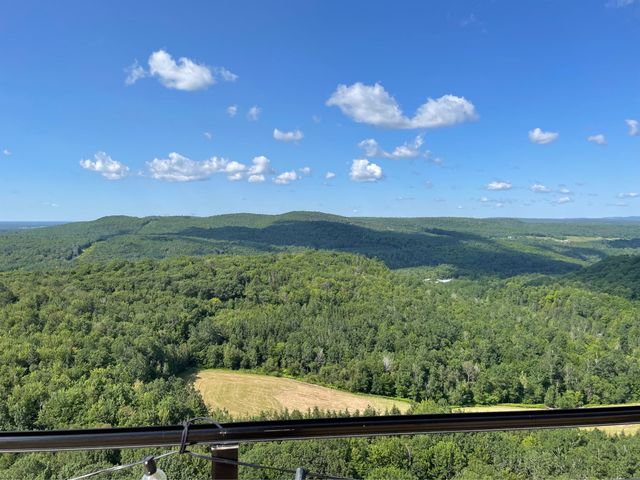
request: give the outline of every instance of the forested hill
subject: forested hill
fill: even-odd
[[[85,262],[218,254],[245,254],[326,250],[356,253],[382,260],[390,269],[448,264],[453,275],[490,275],[508,276],[524,273],[567,273],[598,261],[612,254],[640,253],[640,221],[630,219],[549,221],[543,220],[444,218],[351,218],[312,212],[291,212],[281,215],[233,214],[208,217],[137,217],[113,216],[96,220],[0,234],[0,270],[45,268]]]
[[[640,299],[640,256],[636,256],[622,255],[608,258],[584,269],[575,276],[588,286],[601,291],[617,295],[624,296],[631,299]]]

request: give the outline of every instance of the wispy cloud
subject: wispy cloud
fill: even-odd
[[[423,135],[418,135],[413,142],[404,144],[396,147],[391,153],[383,150],[375,139],[366,139],[360,142],[358,146],[363,149],[367,157],[379,157],[397,160],[406,159],[412,159],[418,157],[423,153],[420,150],[424,142],[424,138]]]
[[[548,144],[553,142],[557,140],[560,134],[556,132],[547,132],[543,131],[539,128],[534,129],[529,131],[528,134],[529,139],[532,143],[541,144]]]
[[[247,114],[247,119],[251,121],[257,121],[262,111],[262,109],[256,105],[253,105],[249,110]]]
[[[238,106],[236,105],[230,105],[226,110],[228,116],[232,118],[236,116],[238,111]]]
[[[640,197],[640,193],[636,192],[624,192],[618,194],[618,198],[636,198]]]
[[[3,152],[3,155],[7,156],[11,156],[12,154],[12,152],[8,149],[4,148],[6,149],[3,149],[2,154]]]
[[[125,80],[125,85],[132,85],[136,83],[139,79],[144,78],[147,74],[146,70],[140,65],[136,59],[133,64],[126,68],[125,71],[127,74]]]
[[[625,122],[629,128],[628,132],[630,136],[636,136],[640,135],[640,123],[638,120],[630,119],[626,119]]]
[[[638,0],[609,0],[606,4],[606,6],[616,8],[620,8],[627,7],[634,4],[638,3]]]
[[[327,106],[337,106],[343,113],[354,121],[382,127],[399,129],[434,128],[454,125],[478,118],[474,105],[464,98],[452,95],[445,95],[436,99],[429,98],[425,103],[419,106],[414,116],[410,117],[405,116],[395,98],[388,93],[381,84],[367,85],[359,82],[350,86],[344,85],[339,85],[336,90],[326,102]]]
[[[120,180],[129,174],[130,168],[118,161],[114,160],[105,152],[99,151],[94,154],[94,160],[86,159],[82,160],[79,162],[82,168],[99,173],[100,175],[109,180]]]
[[[607,145],[606,137],[602,134],[595,134],[597,135],[592,135],[587,137],[587,141],[595,143],[599,145]]]
[[[213,136],[214,135],[210,132],[203,132],[203,136],[209,140],[212,140]]]
[[[509,190],[512,188],[512,184],[510,182],[502,181],[492,181],[485,186],[486,189],[492,191],[496,191]]]
[[[530,189],[535,193],[550,193],[552,190],[548,187],[542,184],[538,183],[532,185]]]
[[[570,197],[568,196],[564,196],[554,200],[554,202],[552,203],[558,204],[560,205],[569,203],[573,201],[574,200]]]
[[[336,177],[336,173],[331,171],[329,171],[325,173],[325,179],[329,180],[334,178]]]
[[[282,131],[276,128],[275,128],[273,132],[273,138],[278,141],[287,142],[297,141],[301,140],[304,136],[303,132],[297,129],[293,131]]]

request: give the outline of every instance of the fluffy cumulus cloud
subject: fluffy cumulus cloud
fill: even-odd
[[[512,188],[512,184],[510,182],[500,181],[492,181],[485,186],[486,189],[492,191],[496,191],[509,190]]]
[[[234,81],[239,77],[224,67],[215,67],[211,68],[185,57],[181,57],[176,61],[166,50],[159,50],[152,53],[148,60],[148,71],[136,62],[126,69],[127,75],[124,82],[128,85],[132,85],[142,78],[149,76],[157,77],[165,87],[185,91],[203,90],[214,84],[218,78],[224,81]]]
[[[273,138],[276,140],[285,142],[300,141],[304,136],[303,132],[297,129],[293,131],[282,131],[276,128],[275,128],[273,132]]]
[[[532,185],[530,189],[535,193],[550,193],[551,189],[548,187],[544,185],[539,183],[536,183]]]
[[[123,178],[129,174],[130,168],[118,161],[114,160],[105,152],[100,151],[95,154],[93,160],[87,159],[81,160],[80,164],[82,168],[99,173],[105,178],[109,180],[118,180]]]
[[[419,107],[413,117],[407,117],[402,111],[396,100],[380,84],[368,85],[359,82],[350,86],[340,85],[326,102],[327,106],[336,106],[347,116],[359,123],[364,123],[382,127],[399,129],[434,128],[454,125],[478,118],[474,105],[464,98],[451,95],[445,95],[436,99],[429,98],[426,102]]]
[[[262,109],[256,105],[253,105],[249,110],[247,114],[247,119],[251,121],[257,121],[262,111]]]
[[[299,172],[304,176],[309,176],[311,173],[311,168],[307,166],[305,166],[301,168],[300,167]]]
[[[424,142],[424,138],[423,135],[418,135],[413,142],[404,144],[396,147],[393,151],[389,152],[383,150],[375,139],[366,139],[360,142],[358,146],[363,149],[367,157],[379,157],[397,160],[416,158],[422,154],[421,150],[420,150]],[[427,151],[425,155],[429,155]]]
[[[628,132],[630,136],[636,136],[640,135],[640,122],[637,120],[632,119],[631,119],[624,120],[628,127]]]
[[[287,185],[294,181],[299,180],[300,178],[296,171],[292,170],[288,171],[282,173],[278,175],[273,179],[274,183],[281,185]]]
[[[595,134],[597,135],[592,135],[587,137],[587,141],[595,143],[599,145],[607,145],[606,137],[602,134]]]
[[[228,116],[232,118],[236,116],[238,111],[238,106],[236,105],[230,105],[226,110]]]
[[[252,165],[248,171],[248,179],[249,183],[261,183],[266,180],[266,176],[272,174],[273,172],[270,161],[266,156],[257,156],[252,159]]]
[[[354,159],[350,169],[350,179],[357,182],[375,182],[381,180],[384,175],[380,166],[365,159]]]
[[[216,173],[227,173],[229,180],[240,180],[247,169],[246,165],[235,161],[230,161],[220,157],[215,157],[202,161],[195,161],[175,152],[171,152],[166,159],[155,159],[147,163],[148,170],[151,177],[157,180],[161,180],[173,182],[185,182],[201,180],[209,178]]]
[[[554,132],[548,132],[542,131],[539,127],[529,131],[528,134],[529,139],[532,143],[541,144],[548,144],[553,142],[558,139],[560,133]]]
[[[158,77],[160,81],[165,87],[180,90],[190,91],[206,89],[216,81],[211,71],[207,66],[199,64],[185,57],[179,58],[177,63],[169,53],[163,50],[159,50],[152,53],[148,61],[150,75]]]

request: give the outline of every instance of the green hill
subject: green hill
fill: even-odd
[[[621,255],[608,258],[584,269],[577,274],[576,277],[590,287],[605,292],[622,296],[633,299],[640,299],[640,256]]]
[[[236,214],[207,217],[137,217],[116,216],[32,230],[0,234],[0,270],[46,268],[90,261],[107,261],[118,259],[160,258],[217,254],[247,254],[328,250],[361,254],[371,258],[378,258],[391,268],[423,267],[445,264],[452,266],[456,275],[489,275],[508,276],[524,273],[567,273],[602,259],[613,252],[634,253],[638,251],[631,242],[640,238],[640,222],[571,220],[554,222],[511,219],[430,218],[351,218],[315,212],[291,212],[281,215]],[[627,241],[618,246],[614,241]]]

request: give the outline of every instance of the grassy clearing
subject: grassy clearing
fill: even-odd
[[[269,411],[297,410],[305,412],[316,407],[322,410],[339,411],[364,411],[368,406],[383,412],[395,406],[403,413],[409,409],[410,402],[369,395],[355,394],[286,378],[233,371],[212,369],[198,371],[192,377],[195,388],[199,391],[208,407],[212,409],[225,409],[236,418],[245,417]]]
[[[535,409],[546,408],[544,405],[521,405],[508,404],[504,405],[480,406],[454,408],[454,411],[459,412],[485,412],[516,411],[537,410]],[[597,429],[602,431],[611,436],[620,435],[634,435],[640,432],[640,424],[630,424],[628,425],[616,425],[593,427],[579,427],[583,430],[590,430]],[[617,406],[615,405],[601,405],[604,406]],[[590,407],[595,407],[595,405],[590,405]],[[636,404],[628,404],[631,405],[638,405]]]

